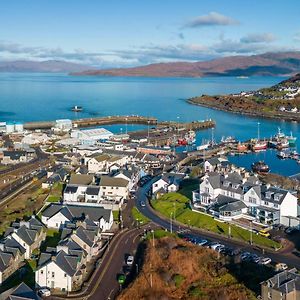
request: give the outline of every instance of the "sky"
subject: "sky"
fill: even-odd
[[[100,68],[127,67],[163,62],[184,61],[202,61],[232,55],[252,55],[267,52],[296,51],[300,50],[300,0],[159,0],[10,0],[0,2],[0,61],[25,60],[62,60],[96,66]]]

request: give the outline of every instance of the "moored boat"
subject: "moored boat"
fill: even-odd
[[[74,108],[73,106],[71,110],[75,112],[79,112],[83,110],[83,108],[84,107],[80,106],[75,105]]]
[[[279,142],[277,144],[276,148],[279,150],[287,148],[289,148],[289,141],[286,139],[284,139]]]
[[[292,133],[292,131],[290,135],[291,136],[287,136],[287,140],[289,144],[290,147],[295,147],[296,145],[296,143],[297,137],[294,137]]]
[[[248,149],[248,145],[247,145],[243,143],[241,143],[239,142],[237,146],[237,151],[240,152],[246,152]]]
[[[278,152],[277,156],[281,159],[285,159],[289,157],[288,153],[284,152],[286,151],[281,151],[279,152]]]
[[[252,150],[256,152],[257,151],[262,151],[267,149],[267,142],[265,141],[258,141],[252,145]]]
[[[268,173],[270,171],[269,167],[266,163],[262,161],[258,161],[258,162],[253,163],[251,167],[254,172],[261,173]]]

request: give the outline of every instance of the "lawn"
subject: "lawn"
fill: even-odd
[[[55,229],[47,229],[46,239],[44,240],[42,244],[41,243],[40,251],[43,252],[45,251],[47,247],[56,247],[58,243],[59,242],[61,237],[61,233],[59,230]]]
[[[151,202],[154,209],[158,211],[168,218],[175,216],[176,221],[183,223],[187,225],[196,227],[216,233],[222,235],[228,236],[229,232],[229,224],[217,221],[212,217],[205,214],[192,211],[189,206],[189,199],[179,193],[169,193],[158,199]],[[231,237],[247,242],[251,241],[250,240],[250,233],[249,231],[234,225],[231,225]],[[255,244],[272,248],[279,248],[280,244],[267,238],[258,235],[252,234],[253,242]]]
[[[134,219],[135,220],[140,222],[140,224],[147,224],[150,220],[146,217],[135,207],[133,207],[131,212]]]
[[[177,237],[177,234],[173,233],[171,233],[168,231],[162,229],[158,229],[153,231],[155,240],[156,239],[158,239],[168,236]],[[149,240],[153,238],[153,236],[152,232],[148,232],[146,238],[147,239]]]
[[[61,198],[60,196],[51,195],[47,198],[47,202],[56,203],[54,202],[59,202]]]
[[[120,212],[119,210],[116,210],[112,211],[113,215],[113,219],[115,222],[119,222]]]

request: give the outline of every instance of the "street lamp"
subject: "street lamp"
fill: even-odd
[[[179,136],[179,118],[181,117],[177,116],[177,132]]]
[[[171,212],[170,217],[170,233],[172,234],[173,233],[172,222],[172,218],[173,212]]]
[[[153,229],[151,230],[152,236],[152,240],[153,248],[155,246],[154,241],[154,230]]]
[[[150,131],[149,133],[150,129],[149,127],[150,123],[150,120],[148,120],[148,141],[149,139]]]
[[[251,246],[253,242],[252,231],[252,221],[250,221],[250,244]]]
[[[126,122],[126,135],[127,133],[127,122],[128,118],[127,117],[125,118]]]

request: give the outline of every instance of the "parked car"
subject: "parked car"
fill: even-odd
[[[216,250],[219,246],[220,248],[221,244],[217,242],[214,242],[210,244],[209,247],[214,250]]]
[[[251,255],[252,254],[248,252],[245,252],[241,253],[240,257],[242,261],[248,260]]]
[[[144,201],[141,201],[141,206],[143,207],[147,206],[146,205]]]
[[[42,288],[38,290],[38,294],[42,297],[47,297],[51,295],[51,293],[50,289],[46,288]]]
[[[270,237],[269,229],[263,229],[258,232],[259,234],[260,235],[266,237]]]
[[[285,231],[285,233],[290,234],[292,234],[296,232],[297,231],[299,231],[294,227],[288,227]]]
[[[283,263],[277,263],[275,267],[275,269],[277,272],[287,270],[288,268],[287,264]]]
[[[134,259],[134,257],[130,255],[127,257],[126,264],[129,266],[133,265]]]
[[[272,260],[269,258],[261,258],[259,262],[259,264],[266,265],[270,263],[271,263]]]
[[[203,240],[199,240],[197,243],[197,245],[202,246],[204,246],[208,244],[208,241],[204,239]]]

